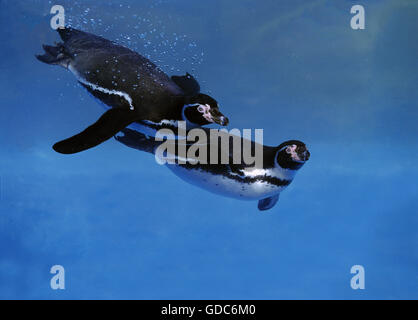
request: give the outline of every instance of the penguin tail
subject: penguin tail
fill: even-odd
[[[64,48],[62,44],[58,44],[55,46],[43,45],[43,50],[44,48],[45,53],[41,55],[35,55],[35,56],[38,60],[47,64],[56,65],[66,65],[70,57],[65,52]]]

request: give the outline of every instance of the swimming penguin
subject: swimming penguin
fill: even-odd
[[[227,126],[228,120],[219,110],[217,101],[208,95],[200,93],[200,87],[197,81],[188,73],[184,76],[175,76],[169,77],[153,63],[134,51],[98,36],[68,27],[56,29],[63,41],[55,46],[43,45],[44,54],[35,56],[41,61],[48,64],[61,66],[71,71],[76,77],[79,83],[109,108],[97,121],[82,132],[72,137],[57,143],[53,146],[55,151],[65,154],[73,154],[96,146],[110,138],[122,129],[129,126],[147,134],[152,133],[164,127],[176,127],[176,121],[187,121],[190,125],[201,126],[213,123]]]
[[[211,164],[211,162],[192,164],[192,161],[180,164],[178,153],[178,144],[174,154],[168,155],[176,159],[175,164],[166,164],[171,171],[187,182],[217,194],[243,200],[258,200],[258,210],[269,210],[277,203],[280,194],[293,180],[298,170],[308,161],[310,154],[305,144],[297,140],[289,140],[276,147],[261,145],[263,159],[261,167],[249,166],[243,161],[234,164],[233,157],[232,143],[227,146],[227,150],[219,145],[213,146],[212,141],[208,141],[208,157],[213,148],[217,148],[219,152],[218,158],[222,158],[221,152],[226,152],[229,159],[228,163],[217,162],[217,164]],[[129,147],[155,154],[157,149],[162,143],[153,137],[149,137],[137,131],[126,128],[119,132],[115,139]],[[248,145],[254,151],[256,143],[252,141]],[[185,142],[187,150],[192,144]],[[231,142],[235,138],[228,133]],[[240,138],[242,147],[244,139]],[[176,144],[183,143],[176,140]],[[189,157],[189,151],[186,156]]]

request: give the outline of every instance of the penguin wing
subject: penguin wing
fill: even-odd
[[[149,153],[153,153],[155,149],[160,143],[156,141],[148,136],[135,130],[126,128],[120,131],[121,135],[115,135],[115,139],[119,142],[123,144],[128,147]]]
[[[131,123],[137,120],[137,115],[130,110],[123,108],[115,108],[109,110],[102,115],[97,122],[87,128],[82,132],[72,137],[54,144],[53,148],[56,152],[64,154],[74,154],[89,149],[98,145],[107,140],[123,129]]]
[[[200,91],[200,86],[196,79],[191,75],[189,73],[185,73],[187,74],[183,76],[172,76],[171,78],[183,91],[186,95],[195,95],[199,93]]]
[[[269,209],[273,208],[278,201],[279,197],[279,194],[277,194],[277,195],[263,199],[259,200],[258,205],[258,209],[261,211],[269,210]]]

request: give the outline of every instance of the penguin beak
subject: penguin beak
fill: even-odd
[[[229,121],[229,119],[222,114],[219,110],[215,109],[210,109],[210,118],[211,122],[224,126],[228,125]]]
[[[305,147],[304,150],[299,151],[298,154],[298,155],[301,160],[301,161],[305,162],[309,160],[310,156],[310,153]]]

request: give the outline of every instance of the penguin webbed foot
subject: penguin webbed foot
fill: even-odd
[[[65,53],[62,43],[57,43],[56,46],[42,45],[43,49],[44,49],[45,53],[41,55],[35,55],[36,58],[40,61],[47,64],[60,64],[71,56]]]
[[[183,91],[185,95],[189,95],[191,96],[196,95],[201,92],[200,91],[200,86],[196,79],[191,75],[189,73],[185,73],[187,74],[183,76],[177,76],[175,75],[171,76],[172,81],[176,83]]]
[[[261,211],[265,211],[270,209],[274,207],[278,201],[279,197],[279,194],[277,194],[277,195],[263,199],[259,200],[258,203],[258,209]]]

